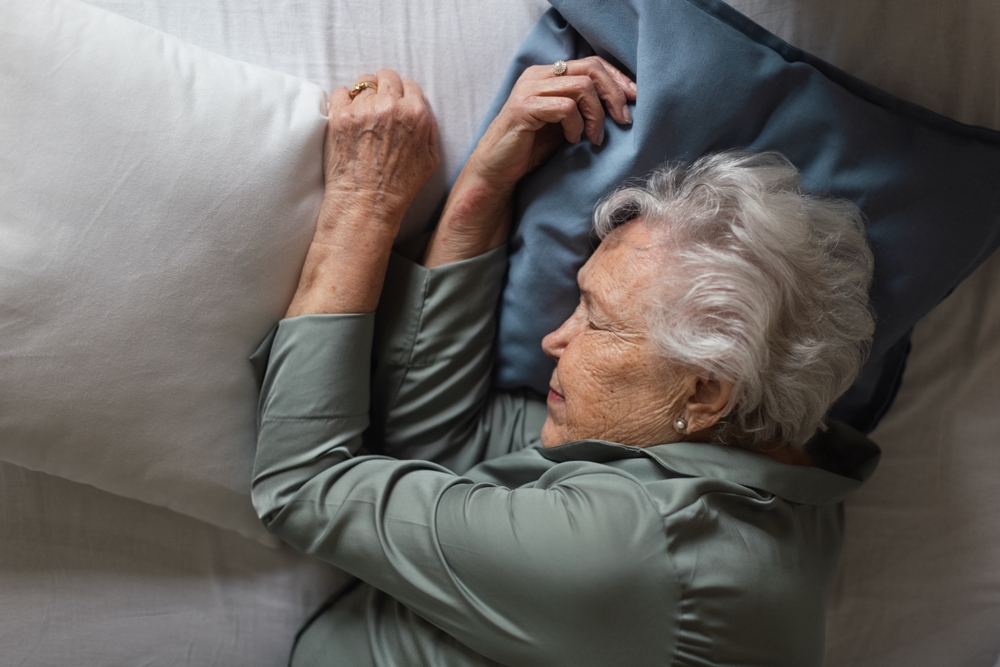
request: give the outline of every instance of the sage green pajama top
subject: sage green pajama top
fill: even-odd
[[[740,448],[700,443],[675,443],[642,449],[609,442],[583,441],[542,449],[538,437],[547,407],[538,394],[491,390],[491,368],[496,306],[506,265],[503,248],[472,259],[428,270],[394,255],[377,314],[314,315],[282,320],[255,355],[254,362],[263,377],[259,411],[259,437],[252,491],[256,511],[273,534],[357,577],[357,583],[318,612],[301,633],[291,659],[292,665],[395,666],[769,666],[803,667],[822,664],[826,596],[843,538],[842,499],[860,486],[877,464],[878,448],[861,434],[835,423],[814,446],[814,466],[791,466]]]

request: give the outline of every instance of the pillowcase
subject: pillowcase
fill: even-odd
[[[263,541],[271,541],[251,508],[249,487],[255,442],[256,386],[247,357],[286,308],[294,289],[323,195],[322,156],[327,99],[318,85],[215,55],[128,20],[78,2],[59,0],[6,0],[0,8],[0,305],[0,459],[170,508]]]
[[[447,188],[447,176],[458,168],[518,46],[550,4],[545,0],[468,0],[458,3],[423,0],[415,3],[396,0],[296,0],[293,12],[288,3],[269,0],[88,0],[92,4],[140,22],[218,54],[276,70],[311,81],[328,90],[339,85],[351,85],[361,73],[389,67],[418,82],[430,102],[441,130],[440,140],[441,168],[421,192],[405,217],[400,236],[409,236],[424,231]]]
[[[962,125],[889,95],[789,45],[717,0],[626,0],[611,4],[597,0],[556,0],[517,54],[488,120],[498,112],[521,70],[530,65],[600,53],[636,76],[638,95],[631,128],[607,123],[605,144],[597,148],[585,142],[568,147],[520,184],[516,204],[517,228],[512,236],[509,272],[500,312],[497,381],[504,387],[530,386],[545,393],[553,364],[540,350],[540,340],[571,313],[579,298],[574,275],[592,251],[591,216],[597,201],[625,179],[644,174],[666,160],[692,160],[708,152],[732,148],[781,151],[800,169],[806,189],[850,198],[864,211],[877,266],[871,296],[878,320],[872,355],[857,382],[834,407],[833,416],[869,432],[888,408],[901,380],[912,327],[1000,244],[1000,132]]]

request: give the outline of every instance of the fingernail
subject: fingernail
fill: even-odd
[[[629,85],[632,91],[635,92],[637,91],[636,83],[632,81],[629,81]]]
[[[625,124],[632,124],[632,118],[631,113],[627,104],[622,106],[622,113],[625,119]]]
[[[599,134],[597,144],[599,146],[603,145],[603,144],[605,137],[605,131],[602,126]]]

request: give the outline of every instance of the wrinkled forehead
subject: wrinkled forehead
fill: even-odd
[[[639,219],[616,228],[608,234],[591,257],[580,270],[577,277],[580,290],[603,301],[608,305],[625,300],[631,301],[634,296],[643,295],[645,291],[665,269],[668,251],[664,237]]]

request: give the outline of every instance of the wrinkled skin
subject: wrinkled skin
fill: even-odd
[[[579,60],[568,61],[565,75],[555,76],[551,65],[528,67],[517,81],[508,100],[487,129],[457,178],[422,262],[429,268],[473,257],[505,243],[511,224],[513,189],[522,177],[545,162],[565,142],[576,143],[586,138],[593,143],[602,144],[605,134],[604,126],[607,116],[619,124],[632,123],[628,103],[636,100],[636,86],[624,74],[600,57],[593,56]]]
[[[407,208],[439,165],[438,132],[433,113],[419,85],[389,69],[381,69],[375,74],[364,74],[357,80],[376,82],[377,89],[366,89],[352,99],[347,87],[339,87],[331,93],[324,148],[325,194],[312,243],[309,248],[297,288],[285,317],[325,313],[361,313],[374,311],[380,294],[391,248]]]
[[[710,439],[710,429],[722,415],[733,385],[702,377],[670,363],[660,355],[647,335],[645,309],[669,259],[670,246],[655,238],[644,222],[637,220],[618,228],[607,237],[577,275],[582,299],[574,313],[542,342],[544,352],[558,362],[550,383],[547,418],[542,431],[543,446],[550,447],[581,439],[597,439],[637,446]],[[683,416],[689,424],[685,430],[675,429],[674,420]]]

